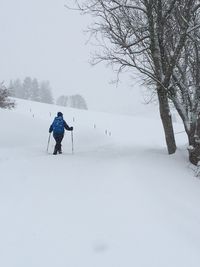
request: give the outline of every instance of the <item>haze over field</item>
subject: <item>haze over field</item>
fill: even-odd
[[[0,28],[1,33],[0,52],[0,81],[4,81],[8,84],[10,80],[19,78],[23,80],[27,76],[41,80],[49,80],[53,90],[53,94],[56,99],[60,94],[70,95],[80,93],[86,100],[90,109],[128,113],[132,113],[132,100],[136,97],[143,101],[142,97],[135,90],[139,85],[138,80],[129,79],[129,74],[122,76],[122,82],[117,86],[109,83],[117,77],[111,69],[106,67],[103,63],[94,67],[89,64],[89,60],[92,58],[91,54],[97,48],[91,44],[85,44],[89,36],[83,33],[90,21],[89,17],[80,16],[78,12],[68,10],[64,6],[67,1],[61,0],[53,1],[55,0],[21,0],[17,1],[13,0],[0,0],[1,5]],[[135,89],[135,82],[137,85]]]

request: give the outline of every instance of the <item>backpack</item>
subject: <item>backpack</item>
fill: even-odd
[[[58,117],[56,117],[53,122],[52,127],[53,125],[53,131],[54,133],[58,133],[59,134],[64,133],[64,121],[62,117],[60,116]]]

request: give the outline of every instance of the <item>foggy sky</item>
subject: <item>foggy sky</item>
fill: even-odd
[[[61,0],[0,0],[1,7],[0,24],[1,39],[0,46],[0,81],[4,80],[6,84],[11,79],[19,78],[23,80],[26,76],[35,77],[40,81],[49,79],[53,92],[54,99],[63,93],[64,95],[80,93],[85,97],[90,109],[110,111],[120,109],[125,111],[130,109],[132,98],[138,97],[137,93],[131,85],[127,74],[118,87],[108,83],[116,77],[111,70],[103,64],[93,67],[90,66],[91,52],[96,49],[90,44],[86,44],[88,36],[83,32],[89,23],[89,19],[81,15],[77,12],[68,10],[64,6],[67,1]]]

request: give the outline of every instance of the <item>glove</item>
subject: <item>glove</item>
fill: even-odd
[[[70,131],[73,131],[73,127],[70,127]]]

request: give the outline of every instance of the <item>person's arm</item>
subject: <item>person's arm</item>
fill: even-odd
[[[49,132],[50,134],[53,130],[53,125],[52,123],[49,129]]]
[[[65,121],[64,122],[64,128],[69,131],[73,131],[73,127],[69,127]]]

